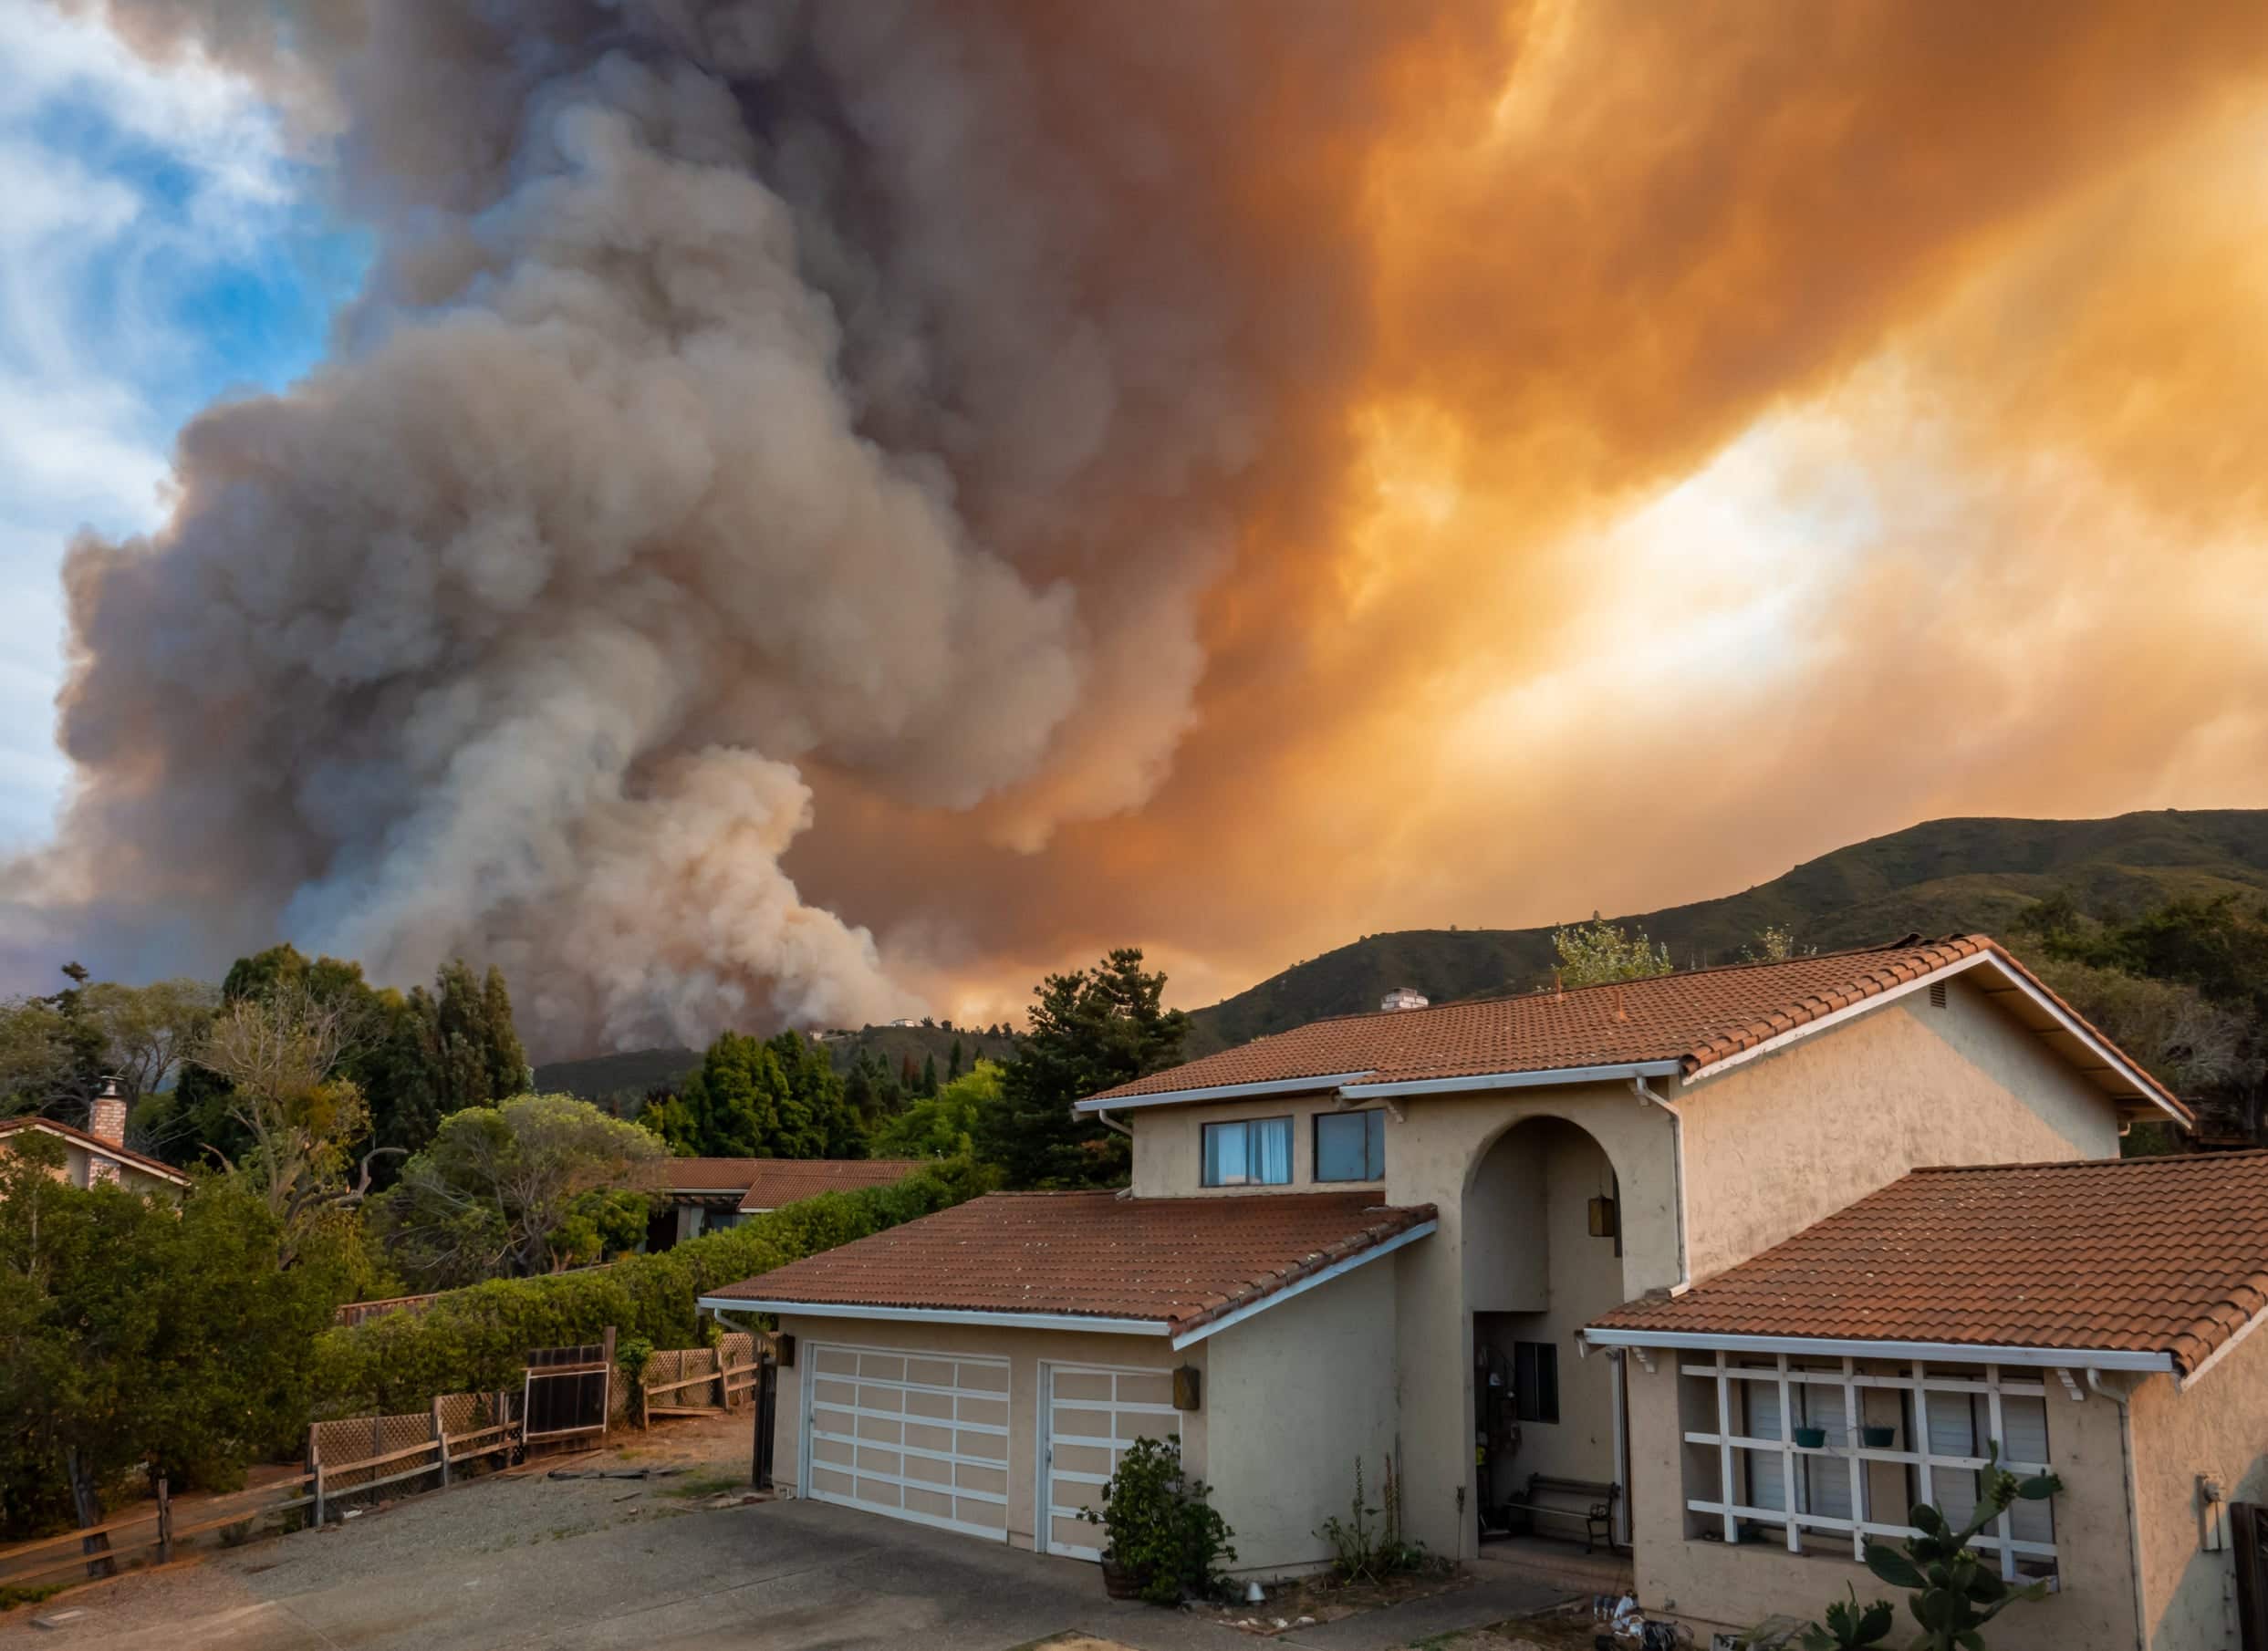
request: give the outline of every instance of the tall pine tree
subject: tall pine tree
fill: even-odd
[[[1090,1116],[1073,1115],[1071,1106],[1087,1095],[1179,1063],[1186,1033],[1184,1013],[1160,1007],[1165,974],[1144,972],[1139,949],[1115,949],[1091,969],[1047,977],[1036,990],[1028,1031],[1004,1073],[1002,1102],[979,1118],[978,1143],[984,1158],[1001,1166],[1011,1188],[1067,1188],[1110,1185],[1124,1180],[1130,1162],[1126,1141]]]

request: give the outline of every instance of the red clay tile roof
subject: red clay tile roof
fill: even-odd
[[[855,1190],[890,1185],[928,1166],[923,1159],[807,1160],[760,1160],[739,1209],[745,1213],[771,1210],[831,1191]]]
[[[1158,1320],[1176,1335],[1434,1219],[1432,1207],[1381,1208],[1366,1192],[1248,1195],[1208,1199],[1138,1199],[1099,1191],[991,1194],[711,1293],[712,1299]]]
[[[141,1172],[182,1187],[191,1186],[191,1178],[182,1170],[145,1155],[112,1144],[87,1131],[45,1116],[27,1115],[0,1122],[0,1137],[29,1127],[48,1133]]]
[[[1125,1099],[1198,1088],[1362,1073],[1366,1083],[1403,1082],[1675,1060],[1689,1077],[1784,1033],[1983,953],[2004,973],[2038,991],[2083,1028],[2086,1025],[1994,940],[1973,934],[1765,963],[1689,971],[1628,982],[1324,1020],[1151,1075],[1102,1092],[1090,1100]],[[2138,1088],[2187,1119],[2188,1109],[2138,1067],[2116,1075],[2122,1094]],[[2109,1041],[2089,1026],[2087,1033],[2107,1046]]]
[[[743,1194],[743,1210],[768,1210],[829,1190],[848,1190],[891,1184],[924,1167],[923,1161],[909,1159],[825,1159],[805,1160],[746,1158],[672,1158],[664,1163],[665,1186],[671,1193]]]
[[[1595,1321],[1597,1328],[2166,1353],[2190,1372],[2268,1302],[2268,1150],[2090,1161],[1919,1169],[1680,1296],[1629,1303]]]

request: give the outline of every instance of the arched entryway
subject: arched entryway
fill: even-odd
[[[1506,1130],[1483,1154],[1466,1189],[1462,1221],[1465,1297],[1472,1320],[1475,1490],[1483,1534],[1528,1528],[1545,1535],[1584,1535],[1580,1520],[1533,1519],[1519,1509],[1533,1476],[1609,1485],[1619,1480],[1620,1395],[1606,1358],[1579,1358],[1577,1334],[1587,1323],[1625,1300],[1621,1199],[1614,1166],[1597,1139],[1566,1119],[1542,1116]]]

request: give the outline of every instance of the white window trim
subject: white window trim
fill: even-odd
[[[1259,1187],[1285,1187],[1297,1184],[1297,1132],[1295,1114],[1272,1114],[1263,1116],[1207,1121],[1201,1125],[1199,1147],[1201,1187],[1207,1189]],[[1260,1179],[1249,1174],[1239,1179],[1216,1181],[1204,1179],[1209,1158],[1208,1142],[1213,1131],[1233,1128],[1246,1129],[1245,1162],[1251,1166],[1255,1156],[1250,1132],[1254,1126],[1279,1123],[1285,1127],[1285,1178],[1274,1181]]]
[[[1849,1534],[1853,1559],[1862,1563],[1868,1536],[1913,1537],[1921,1533],[1909,1525],[1871,1520],[1865,1462],[1885,1462],[1916,1469],[1918,1500],[1935,1506],[1932,1469],[1975,1471],[1989,1466],[1987,1458],[1939,1454],[1928,1449],[1928,1394],[1986,1395],[1992,1438],[2002,1437],[2003,1397],[2047,1398],[2044,1380],[2003,1379],[1999,1364],[1984,1364],[1982,1377],[1931,1376],[1925,1361],[1914,1361],[1909,1376],[1859,1372],[1855,1357],[1843,1356],[1839,1369],[1794,1366],[1784,1351],[1769,1367],[1734,1365],[1728,1349],[1718,1347],[1710,1364],[1680,1364],[1679,1376],[1713,1382],[1717,1429],[1684,1431],[1684,1444],[1716,1449],[1719,1466],[1718,1497],[1686,1499],[1687,1511],[1721,1519],[1725,1545],[1740,1545],[1740,1521],[1781,1527],[1789,1552],[1801,1553],[1804,1531]],[[1845,1397],[1846,1445],[1808,1449],[1795,1444],[1791,1388],[1796,1385],[1838,1389]],[[1913,1395],[1910,1449],[1865,1447],[1859,1439],[1860,1390],[1867,1388],[1902,1390]],[[1849,1462],[1853,1517],[1845,1519],[1804,1511],[1795,1492],[1798,1458]],[[2003,1580],[2016,1582],[2018,1557],[2048,1560],[2061,1573],[2058,1546],[2016,1538],[2012,1510],[2003,1510],[1992,1528],[1970,1539],[1972,1546],[1997,1555]],[[1734,1383],[1770,1382],[1779,1389],[1780,1439],[1758,1438],[1732,1432]],[[1780,1456],[1784,1509],[1751,1507],[1739,1500],[1737,1452],[1747,1452],[1752,1466],[1768,1451]],[[1998,1466],[2019,1476],[2051,1471],[2053,1463],[2002,1460]]]

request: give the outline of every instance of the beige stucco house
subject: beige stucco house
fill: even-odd
[[[1158,1074],[1081,1103],[1132,1134],[1133,1184],[1122,1192],[994,1195],[720,1291],[704,1306],[776,1313],[799,1350],[781,1386],[775,1473],[801,1493],[1046,1551],[1091,1556],[1098,1533],[1075,1518],[1134,1437],[1173,1434],[1236,1532],[1240,1569],[1268,1573],[1317,1565],[1326,1554],[1316,1528],[1393,1456],[1410,1530],[1438,1552],[1462,1556],[1545,1502],[1538,1529],[1583,1537],[1591,1503],[1610,1509],[1599,1535],[1632,1543],[1645,1604],[1709,1624],[1815,1610],[1842,1591],[1852,1532],[1804,1488],[1792,1521],[1774,1527],[1747,1478],[1726,1506],[1691,1407],[1716,1392],[1715,1344],[1658,1339],[1715,1332],[1624,1322],[1617,1309],[1716,1299],[1709,1284],[1926,1166],[2109,1161],[2136,1119],[2187,1119],[2182,1106],[1988,939],[1963,938],[1322,1022]],[[1929,1450],[1863,1459],[1872,1522],[1896,1524],[1905,1469],[1950,1497],[1973,1469],[1938,1393],[1971,1394],[2070,1484],[2044,1539],[2030,1525],[2005,1549],[2024,1571],[2055,1567],[2064,1588],[2023,1630],[2065,1646],[2217,1644],[2167,1636],[2198,1584],[2166,1519],[2186,1469],[2118,1451],[2150,1427],[2224,1445],[2212,1465],[2234,1497],[2268,1438],[2197,1401],[2252,1386],[2251,1342],[2208,1371],[2113,1323],[2127,1297],[2072,1306],[2051,1365],[2033,1348],[1878,1349],[1883,1369],[1920,1357],[1924,1416],[1942,1414]],[[2268,1241],[2220,1259],[2193,1285],[2198,1316],[2245,1326],[2262,1300],[2228,1272],[2268,1273]],[[1803,1400],[1741,1411],[1735,1450],[1754,1457],[1759,1428],[1808,1427]],[[1778,1352],[1763,1353],[1771,1381],[1728,1376],[1727,1390],[1779,1397]],[[1902,1390],[1852,1382],[1867,1424]],[[2027,1249],[2026,1264],[2100,1279],[2101,1269]],[[2128,1514],[2117,1462],[2152,1478]],[[1603,1490],[1528,1494],[1538,1476]]]
[[[0,1153],[8,1152],[16,1140],[33,1134],[61,1144],[64,1160],[57,1173],[71,1185],[81,1188],[108,1184],[121,1186],[130,1191],[177,1194],[190,1186],[190,1178],[181,1170],[125,1146],[127,1108],[115,1082],[107,1080],[90,1107],[88,1128],[82,1129],[47,1117],[27,1115],[0,1122]]]

